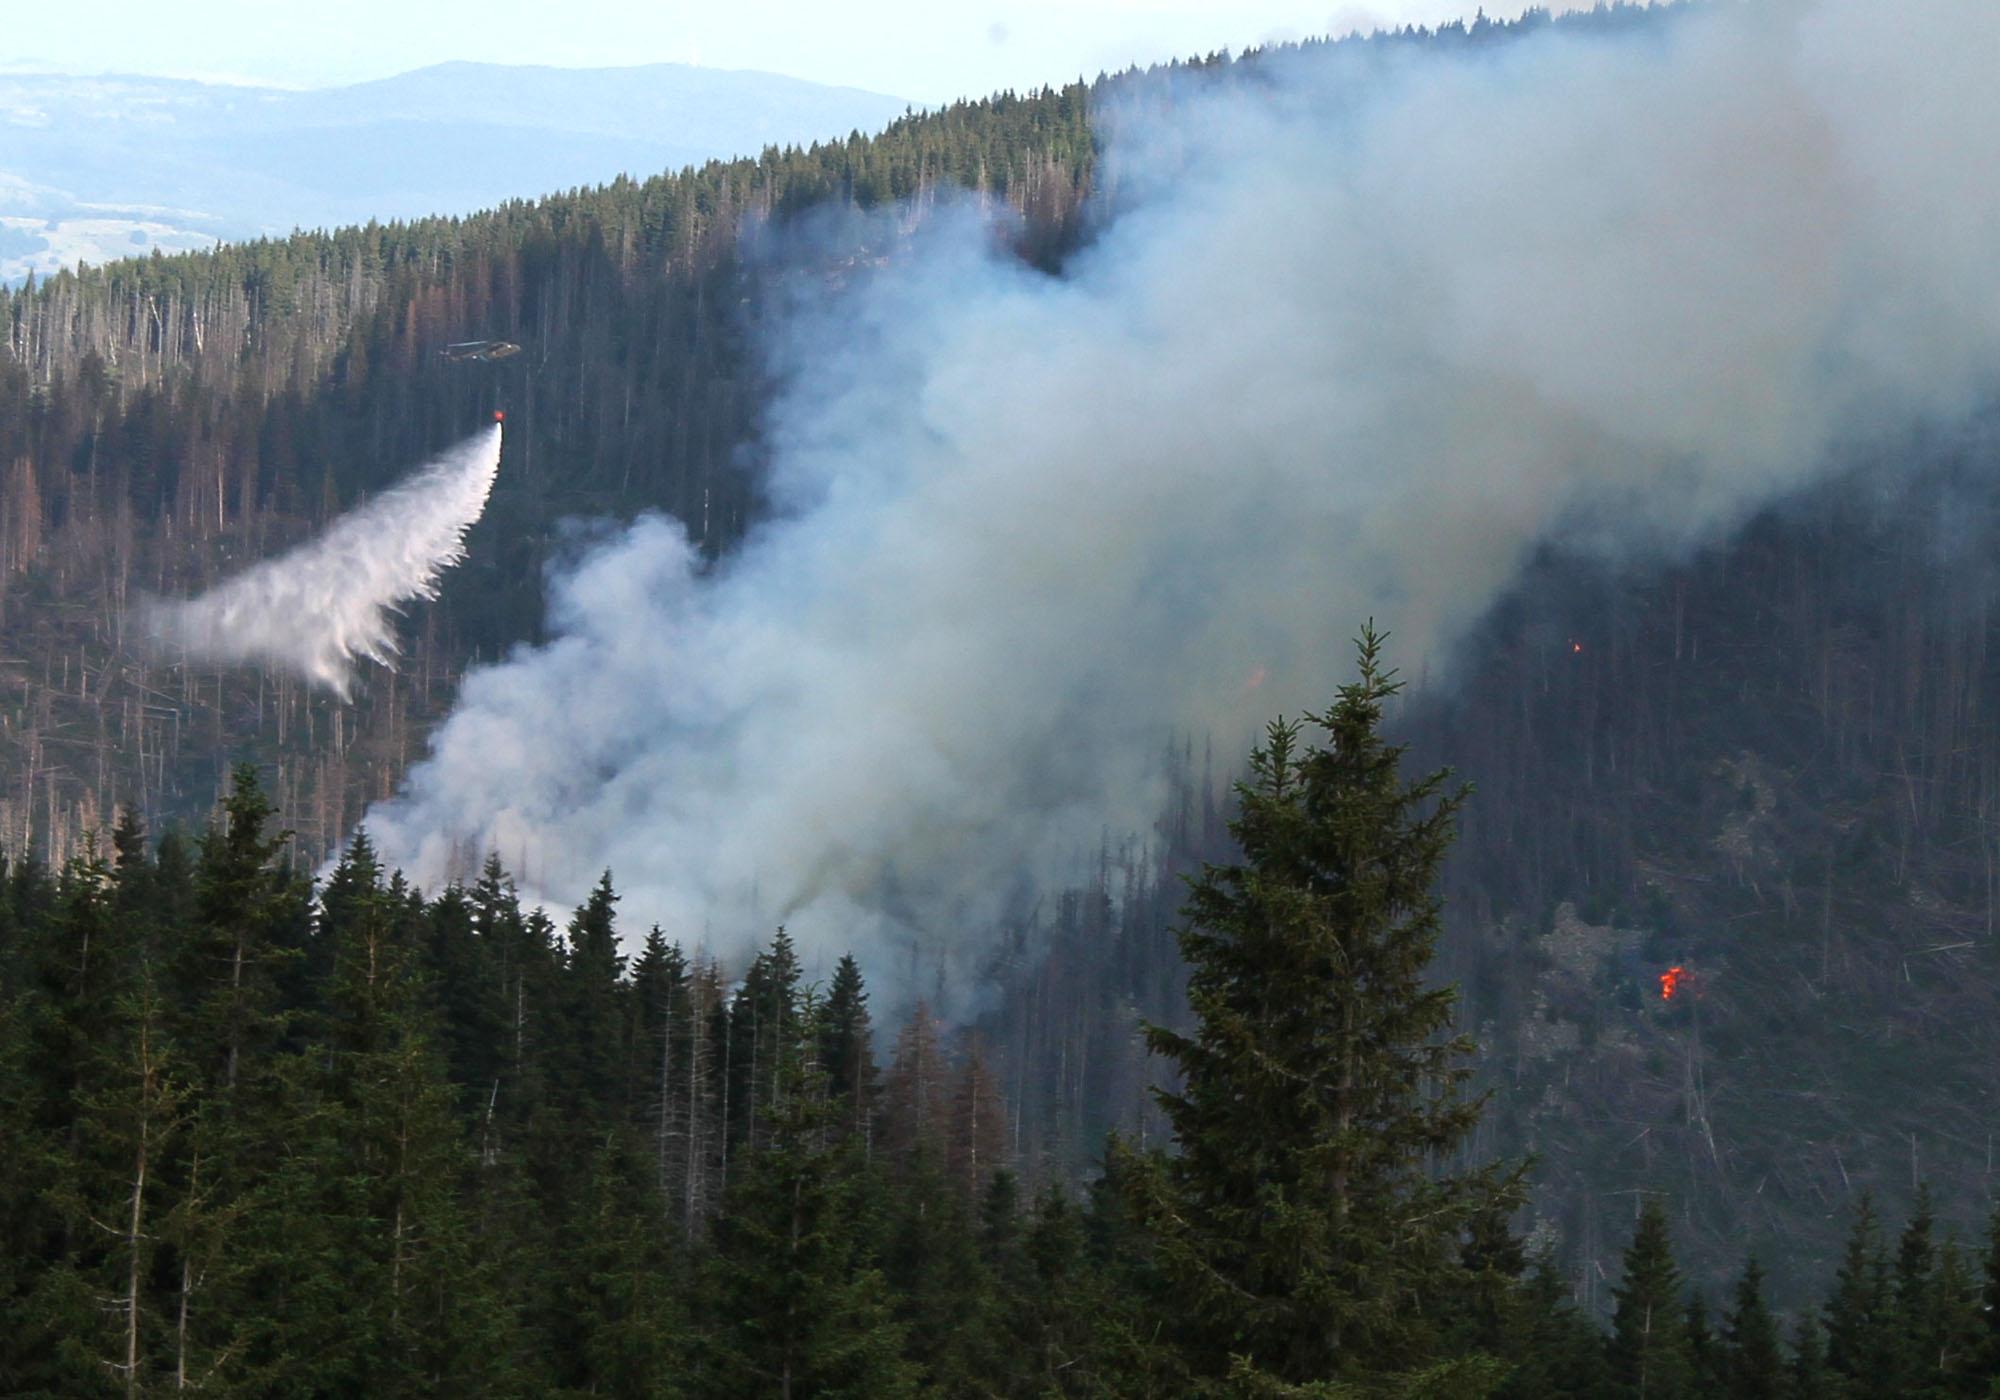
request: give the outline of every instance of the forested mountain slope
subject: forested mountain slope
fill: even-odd
[[[514,204],[474,217],[376,225],[94,269],[0,298],[0,840],[60,863],[127,804],[156,824],[205,812],[235,757],[257,760],[307,863],[335,850],[366,802],[391,791],[468,663],[539,635],[542,566],[565,547],[564,519],[664,509],[718,558],[760,514],[759,414],[771,391],[757,336],[782,307],[787,279],[849,277],[957,189],[1020,212],[1009,234],[1025,263],[1054,272],[1117,207],[1116,174],[1100,166],[1092,114],[1135,86],[1171,101],[1178,69],[911,115],[878,135]],[[1993,1159],[1985,1123],[2000,1085],[1991,1033],[1995,669],[1989,659],[1992,441],[1979,433],[1906,446],[1932,469],[1892,490],[1859,463],[1837,487],[1785,506],[1697,558],[1622,569],[1552,554],[1398,717],[1422,756],[1451,762],[1479,786],[1452,866],[1444,972],[1460,981],[1498,1093],[1479,1150],[1539,1153],[1535,1208],[1586,1290],[1599,1290],[1638,1191],[1665,1188],[1712,1266],[1734,1264],[1744,1235],[1769,1241],[1781,1280],[1818,1278],[1859,1189],[1897,1197],[1928,1176],[1961,1216],[1985,1197]],[[1183,871],[1221,852],[1231,754],[1203,755],[1198,735],[1179,755],[1181,801],[1155,832],[1111,837],[1093,886],[1051,902],[1015,936],[984,1031],[1014,1108],[1010,1149],[1030,1175],[1069,1176],[1093,1160],[1110,1125],[1151,1131],[1136,1020],[1178,1015],[1182,970],[1170,936]],[[303,534],[462,434],[499,405],[512,431],[494,502],[440,601],[411,616],[403,668],[372,672],[353,706],[252,674],[160,665],[126,644],[120,610],[140,593],[190,590]],[[523,354],[490,367],[445,362],[444,343],[486,336],[518,341]],[[1501,43],[1515,27],[1485,24],[1383,45]],[[1660,22],[1610,10],[1561,21],[1581,28]],[[1665,1002],[1657,978],[1685,967],[1687,992]]]
[[[900,122],[883,135],[505,207],[477,218],[375,226],[66,274],[0,302],[9,342],[0,362],[0,462],[5,462],[6,607],[18,676],[4,823],[18,841],[26,834],[60,857],[74,832],[126,800],[157,813],[198,810],[211,801],[231,747],[261,739],[288,751],[277,787],[315,858],[333,848],[365,799],[383,795],[414,750],[410,720],[442,699],[436,683],[471,656],[535,634],[541,567],[559,519],[666,508],[714,550],[740,532],[753,506],[754,464],[746,457],[761,391],[747,343],[773,282],[744,263],[743,228],[830,200],[862,209],[959,185],[1030,211],[1021,237],[1045,255],[1071,236],[1091,168],[1085,94],[1080,89],[970,104]],[[401,675],[383,675],[352,713],[245,676],[156,675],[122,640],[117,613],[137,592],[186,589],[309,529],[459,435],[497,403],[511,410],[511,447],[495,502],[442,606],[422,618]],[[475,337],[508,337],[525,351],[492,367],[445,362],[442,345]]]

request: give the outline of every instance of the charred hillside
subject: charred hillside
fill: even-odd
[[[1722,1258],[1746,1239],[1797,1279],[1836,1256],[1841,1217],[1862,1190],[1901,1204],[1922,1180],[1958,1205],[1960,1230],[1974,1232],[1993,1190],[1995,906],[2000,694],[1993,615],[2000,439],[1990,418],[1953,436],[1898,444],[1895,472],[1871,465],[1757,520],[1738,537],[1683,564],[1635,570],[1545,558],[1468,652],[1461,684],[1412,722],[1423,750],[1452,762],[1480,785],[1451,877],[1457,938],[1445,967],[1468,988],[1469,1023],[1493,1050],[1498,1130],[1539,1159],[1543,1209],[1599,1259],[1624,1232],[1634,1190],[1670,1191],[1690,1231]],[[1686,968],[1672,1000],[1661,997],[1661,973]]]
[[[1864,1192],[1898,1218],[1927,1182],[1962,1238],[1976,1238],[1993,1195],[1992,1121],[2000,1090],[1995,988],[2000,690],[1994,555],[2000,548],[2000,437],[1991,418],[1955,434],[1914,441],[1770,512],[1692,558],[1630,561],[1547,551],[1447,666],[1418,678],[1395,725],[1417,761],[1448,765],[1475,786],[1446,875],[1448,929],[1437,971],[1462,989],[1462,1026],[1478,1039],[1490,1107],[1470,1157],[1532,1156],[1531,1228],[1558,1248],[1580,1297],[1605,1306],[1640,1201],[1663,1195],[1696,1278],[1719,1292],[1751,1247],[1789,1299],[1831,1272]],[[1112,1127],[1144,1139],[1161,1131],[1144,1091],[1160,1074],[1139,1045],[1139,1023],[1185,1017],[1176,928],[1184,879],[1205,860],[1229,859],[1223,779],[1214,761],[1187,747],[1175,754],[1180,798],[1145,841],[1105,849],[1096,879],[1045,911],[1013,945],[1008,995],[980,1031],[1007,1051],[1005,1084],[1020,1106],[1025,1157],[1083,1171]]]

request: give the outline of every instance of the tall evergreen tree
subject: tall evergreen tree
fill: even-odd
[[[774,1112],[787,1080],[784,1068],[786,1049],[796,1041],[801,968],[790,935],[780,926],[768,948],[756,953],[729,1008],[725,1075],[730,1145],[761,1143],[766,1119]]]
[[[1479,1119],[1480,1102],[1460,1096],[1470,1042],[1449,1036],[1455,992],[1424,983],[1439,931],[1438,875],[1464,791],[1450,791],[1442,771],[1407,783],[1398,772],[1403,751],[1380,734],[1385,705],[1401,688],[1381,661],[1383,637],[1369,626],[1358,639],[1359,674],[1313,722],[1328,734],[1325,747],[1300,747],[1300,724],[1275,722],[1255,755],[1231,829],[1244,855],[1241,864],[1208,867],[1192,885],[1180,944],[1189,964],[1193,1035],[1149,1026],[1148,1043],[1179,1068],[1184,1088],[1158,1093],[1179,1153],[1131,1172],[1131,1199],[1175,1300],[1161,1330],[1210,1384],[1232,1371],[1292,1385],[1395,1373],[1436,1359],[1442,1318],[1465,1294],[1461,1239],[1475,1217],[1512,1197],[1518,1179],[1489,1168],[1456,1175],[1445,1165]]]
[[[1082,1213],[1060,1187],[1049,1186],[1037,1198],[1022,1230],[1020,1273],[1002,1272],[1006,1326],[1013,1348],[1007,1394],[1019,1397],[1103,1393],[1094,1329],[1102,1313],[1097,1294],[1101,1279],[1089,1251],[1089,1239]]]
[[[906,1166],[887,1197],[881,1255],[884,1274],[895,1295],[897,1316],[904,1324],[907,1354],[918,1365],[928,1388],[939,1394],[973,1394],[996,1372],[1002,1349],[996,1334],[994,1286],[979,1249],[974,1222],[959,1183],[951,1178],[943,1161],[926,1155]]]
[[[1502,1400],[1555,1400],[1559,1397],[1592,1400],[1613,1392],[1604,1343],[1596,1326],[1575,1307],[1552,1259],[1545,1253],[1535,1261],[1524,1284],[1518,1310],[1522,1320],[1512,1348],[1501,1351],[1513,1368],[1498,1393]]]
[[[102,1363],[128,1398],[148,1393],[168,1375],[169,1297],[158,1286],[156,1267],[170,1199],[163,1167],[185,1122],[186,1093],[153,967],[142,961],[123,1000],[117,1035],[94,1050],[108,1071],[96,1093],[76,1105],[89,1137],[68,1186],[83,1195],[83,1213],[109,1238],[96,1283],[102,1312],[115,1323],[114,1345]],[[94,1181],[102,1184],[94,1201],[89,1195]]]
[[[1817,1317],[1805,1311],[1797,1317],[1794,1324],[1790,1362],[1787,1370],[1784,1394],[1787,1400],[1826,1400],[1835,1393],[1835,1383],[1827,1371],[1821,1325]]]
[[[565,993],[566,1023],[562,1043],[573,1062],[571,1085],[595,1109],[597,1122],[607,1124],[624,1119],[627,1107],[624,1102],[627,1024],[624,977],[626,962],[619,948],[615,919],[616,896],[607,870],[569,924]]]
[[[830,1094],[838,1104],[836,1119],[839,1130],[869,1146],[880,1089],[873,1049],[873,1027],[868,1005],[868,995],[858,963],[850,953],[838,960],[823,1008],[818,1053]]]
[[[505,1065],[506,1029],[504,999],[496,992],[496,948],[480,935],[474,901],[463,888],[450,884],[422,913],[419,955],[424,996],[455,1086],[474,1110],[483,1109]]]
[[[1992,1382],[2000,1377],[1984,1367],[1984,1342],[1987,1324],[1982,1314],[1980,1291],[1968,1259],[1955,1240],[1949,1239],[1940,1247],[1932,1291],[1931,1318],[1921,1331],[1928,1360],[1921,1393],[1938,1396],[1983,1395],[1990,1390]]]
[[[1979,1303],[1983,1326],[1979,1343],[1977,1367],[1985,1375],[2000,1379],[2000,1206],[1996,1206],[1988,1218],[1980,1284]]]
[[[1692,1376],[1691,1388],[1696,1395],[1719,1394],[1726,1382],[1725,1356],[1709,1320],[1706,1298],[1697,1286],[1688,1291],[1684,1324]]]
[[[307,906],[303,884],[279,866],[290,833],[267,833],[274,810],[250,765],[238,767],[220,819],[203,835],[194,874],[195,896],[194,925],[176,960],[182,997],[190,1020],[181,1038],[205,1083],[226,1098],[236,1096],[247,1057],[277,1041],[283,1024],[279,985],[285,966],[299,956],[306,942]]]
[[[737,1152],[718,1219],[701,1299],[705,1324],[700,1333],[701,1394],[723,1397],[762,1394],[809,1400],[915,1395],[917,1378],[902,1354],[903,1332],[892,1316],[889,1288],[870,1255],[856,1147],[834,1142],[825,1092],[807,1047],[817,1038],[814,1008],[791,1006],[793,1031],[773,1046],[777,1059],[759,1075],[771,1088],[764,1098],[757,1141]]]
[[[1748,1260],[1734,1290],[1732,1305],[1723,1320],[1723,1337],[1726,1383],[1724,1392],[1733,1400],[1777,1400],[1784,1388],[1784,1366],[1777,1324],[1765,1301],[1762,1270],[1753,1254]]]
[[[572,1320],[555,1351],[570,1366],[556,1378],[571,1393],[662,1400],[681,1394],[687,1341],[682,1310],[687,1295],[684,1262],[670,1249],[667,1221],[645,1157],[625,1151],[616,1133],[608,1133],[591,1160],[588,1184],[580,1196],[581,1208],[564,1235],[564,1276],[574,1282],[569,1298]]]
[[[1622,1281],[1614,1290],[1615,1304],[1610,1351],[1615,1382],[1634,1400],[1680,1400],[1697,1394],[1695,1364],[1682,1312],[1681,1275],[1673,1258],[1664,1210],[1656,1199],[1648,1198],[1642,1207],[1633,1238],[1624,1255]]]
[[[412,919],[404,886],[382,887],[371,850],[357,840],[332,880],[344,893],[325,935],[333,940],[332,979],[315,1042],[282,1066],[287,1115],[285,1151],[270,1174],[260,1207],[246,1223],[265,1306],[257,1308],[253,1357],[266,1393],[277,1395],[371,1394],[389,1396],[492,1389],[497,1322],[488,1278],[478,1266],[462,1192],[471,1159],[424,1006],[419,962],[422,931]]]
[[[202,835],[193,865],[186,932],[168,959],[179,1012],[170,1030],[183,1056],[188,1082],[188,1122],[171,1165],[176,1202],[167,1222],[173,1247],[173,1367],[177,1382],[212,1386],[255,1385],[249,1357],[256,1328],[272,1302],[259,1281],[258,1234],[272,1207],[273,1170],[284,1158],[293,1124],[277,1062],[291,1020],[286,993],[309,942],[308,886],[280,864],[290,834],[268,831],[273,809],[250,765],[237,768],[220,816]],[[161,879],[170,867],[163,848]]]
[[[675,1224],[682,1224],[681,1202],[685,1197],[686,1143],[698,1105],[690,1101],[685,1070],[694,1021],[688,962],[678,945],[669,945],[657,925],[650,930],[639,958],[633,964],[632,995],[635,1026],[630,1076],[635,1083],[630,1097],[640,1108],[660,1208]]]
[[[1919,1184],[1910,1214],[1898,1239],[1888,1299],[1892,1386],[1901,1393],[1915,1394],[1936,1377],[1943,1320],[1936,1284],[1937,1255],[1935,1210],[1928,1182]]]
[[[1511,1359],[1519,1348],[1525,1313],[1534,1303],[1521,1281],[1528,1264],[1524,1243],[1511,1229],[1504,1201],[1497,1199],[1469,1221],[1461,1248],[1461,1262],[1467,1274],[1465,1295],[1459,1307],[1460,1315],[1453,1329],[1453,1350],[1471,1350]]]
[[[144,1334],[149,1313],[140,1278],[152,1253],[148,1208],[158,1208],[158,1166],[178,1096],[162,1071],[165,1046],[155,997],[114,910],[110,871],[92,847],[66,867],[57,885],[54,907],[29,930],[32,1001],[23,1022],[26,1056],[14,1066],[24,1075],[28,1113],[5,1148],[12,1169],[25,1176],[25,1208],[44,1223],[26,1236],[31,1253],[9,1332],[17,1370],[25,1391],[80,1395],[134,1393],[146,1383]],[[143,986],[145,1010],[137,1010],[134,983]]]
[[[1863,1394],[1887,1394],[1892,1390],[1897,1348],[1890,1324],[1892,1295],[1889,1261],[1883,1250],[1872,1198],[1862,1195],[1825,1312],[1827,1372],[1851,1391]]]

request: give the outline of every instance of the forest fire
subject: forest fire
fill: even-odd
[[[1672,1001],[1680,989],[1682,983],[1688,976],[1685,966],[1675,965],[1658,975],[1662,1000]]]

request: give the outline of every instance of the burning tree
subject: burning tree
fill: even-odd
[[[1518,1193],[1518,1175],[1489,1167],[1454,1175],[1446,1167],[1477,1121],[1482,1104],[1460,1093],[1471,1042],[1449,1036],[1456,992],[1424,983],[1440,926],[1436,881],[1466,789],[1448,790],[1446,771],[1406,783],[1398,772],[1403,751],[1379,734],[1385,704],[1400,687],[1380,661],[1384,637],[1368,626],[1358,640],[1359,674],[1325,714],[1306,717],[1329,736],[1325,747],[1301,747],[1299,723],[1275,722],[1253,760],[1232,828],[1243,862],[1209,867],[1193,882],[1180,943],[1189,964],[1193,1035],[1148,1027],[1150,1046],[1180,1066],[1184,1088],[1159,1094],[1178,1153],[1131,1164],[1130,1191],[1177,1315],[1162,1328],[1197,1381],[1237,1393],[1279,1393],[1325,1381],[1357,1381],[1424,1365],[1452,1352],[1445,1330],[1474,1285],[1461,1251],[1474,1220],[1506,1217]],[[1486,1367],[1476,1358],[1455,1363],[1452,1393],[1477,1393]]]

